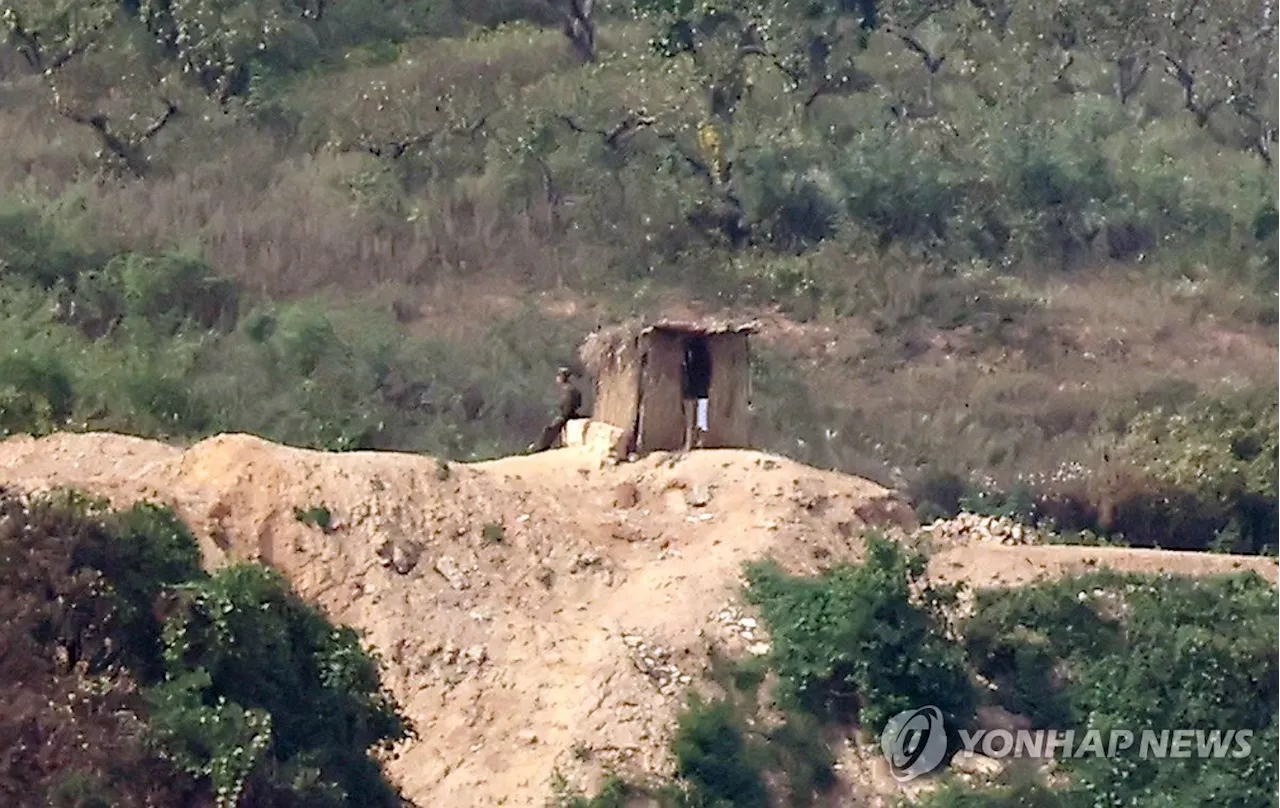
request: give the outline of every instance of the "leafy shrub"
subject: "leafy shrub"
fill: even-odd
[[[376,806],[394,804],[394,795],[366,750],[377,744],[391,744],[408,736],[409,728],[380,684],[377,662],[361,649],[358,636],[351,628],[332,628],[319,613],[292,594],[278,574],[258,565],[237,565],[181,588],[179,607],[165,622],[163,636],[168,688],[156,694],[164,699],[164,737],[173,738],[174,715],[181,716],[198,692],[202,704],[229,705],[210,731],[228,734],[198,738],[196,746],[209,756],[199,762],[200,771],[211,775],[226,769],[240,775],[253,770],[244,742],[265,731],[275,763],[292,774],[285,783],[301,775],[315,782],[339,804]],[[255,709],[270,717],[269,725],[255,717]]]
[[[4,648],[0,663],[0,760],[0,793],[13,808],[101,808],[118,805],[197,805],[202,795],[199,785],[151,752],[142,741],[140,729],[145,713],[137,675],[120,665],[120,646],[128,644],[129,603],[115,594],[101,572],[74,560],[75,556],[111,548],[117,542],[97,520],[83,517],[84,499],[52,495],[30,501],[9,490],[0,490],[0,643]]]
[[[73,563],[87,565],[101,572],[111,584],[118,611],[118,632],[123,638],[127,664],[147,682],[160,675],[160,623],[153,607],[158,596],[168,588],[203,576],[198,545],[192,533],[169,508],[150,503],[139,503],[127,510],[106,512],[103,503],[96,503],[88,513],[99,513],[101,536],[99,541],[82,545],[72,554]],[[76,498],[64,500],[71,514],[75,514]]]
[[[192,778],[210,781],[218,808],[237,808],[244,796],[251,777],[263,764],[269,751],[272,738],[271,713],[260,709],[247,709],[220,696],[210,705],[206,694],[212,683],[209,674],[201,668],[175,678],[170,678],[149,689],[146,694],[147,704],[151,714],[150,729],[164,756]]]
[[[68,234],[47,219],[35,208],[5,199],[0,202],[0,280],[30,282],[44,289],[51,289],[60,281],[70,281],[97,264],[98,256],[81,248],[69,238]]]
[[[57,355],[43,354],[14,353],[0,358],[0,436],[23,432],[39,435],[53,431],[62,426],[71,415],[75,399],[74,387],[65,365]]]
[[[944,637],[945,622],[938,607],[946,593],[923,587],[924,558],[877,534],[867,534],[865,560],[858,566],[840,566],[814,579],[790,577],[772,563],[755,563],[748,568],[748,598],[760,607],[773,639],[772,658],[791,695],[810,711],[822,717],[857,721],[870,731],[877,734],[894,714],[928,704],[939,706],[950,723],[963,723],[970,716],[974,697],[964,669],[960,648]],[[915,589],[923,589],[920,603],[911,595]]]
[[[247,808],[274,804],[396,806],[398,798],[367,751],[405,738],[410,729],[380,683],[377,661],[366,653],[351,628],[334,628],[314,609],[297,600],[277,573],[255,565],[235,566],[210,577],[200,571],[198,546],[188,529],[166,508],[144,503],[122,512],[73,492],[59,492],[27,502],[0,491],[0,610],[13,609],[16,653],[0,658],[0,670],[48,666],[61,657],[54,684],[76,691],[95,677],[105,686],[75,695],[82,707],[116,718],[106,722],[90,713],[73,718],[95,733],[119,719],[120,757],[98,761],[107,780],[76,784],[72,773],[87,761],[79,744],[37,776],[44,788],[65,780],[61,795],[96,789],[107,795],[161,790],[155,778],[163,776],[174,789],[214,797],[220,806]],[[40,732],[50,731],[66,718],[60,713],[32,717]],[[9,677],[5,680],[42,688],[40,677]],[[140,782],[120,784],[115,771],[134,771]],[[163,804],[184,804],[177,796],[162,800]]]
[[[1153,485],[1126,498],[1114,497],[1114,527],[1133,540],[1145,534],[1166,547],[1204,548],[1212,543],[1215,533],[1228,530],[1234,534],[1230,549],[1254,553],[1275,545],[1280,526],[1280,501],[1277,497],[1280,401],[1274,388],[1262,388],[1223,396],[1203,397],[1179,413],[1158,409],[1135,417],[1120,440],[1119,458],[1137,468]],[[1143,520],[1158,527],[1141,530]]]
[[[706,701],[695,695],[679,718],[672,746],[677,762],[677,773],[692,785],[694,793],[707,805],[740,808],[767,808],[769,801],[758,752],[750,748],[732,703],[728,700]]]
[[[1013,785],[979,789],[972,789],[952,783],[945,784],[939,789],[926,794],[916,804],[922,808],[1067,808],[1075,805],[1081,801],[1044,786],[1029,781]]]
[[[208,264],[202,260],[174,253],[150,256],[127,253],[110,260],[103,272],[118,279],[123,312],[128,316],[143,318],[158,327],[166,320],[174,321],[173,328],[187,318],[204,329],[225,328],[235,323],[238,295],[234,281],[216,275]]]
[[[1280,605],[1275,588],[1254,573],[1202,579],[1118,574],[1106,572],[1023,588],[979,593],[974,614],[962,628],[976,667],[999,684],[998,695],[1006,706],[1026,712],[1040,727],[1153,730],[1185,728],[1253,730],[1253,755],[1243,762],[1229,758],[1141,759],[1137,753],[1110,758],[1082,758],[1065,761],[1078,794],[1106,793],[1109,805],[1151,799],[1203,804],[1260,805],[1271,799],[1277,786],[1276,760],[1269,754],[1277,742],[1280,664],[1275,650],[1280,640],[1274,614]],[[1039,646],[1031,652],[1022,651],[1029,643]]]

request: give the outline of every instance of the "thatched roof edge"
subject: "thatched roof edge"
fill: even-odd
[[[749,333],[756,333],[761,326],[756,321],[740,323],[713,320],[691,321],[660,320],[643,328],[640,333],[645,334],[657,331],[665,331],[692,334],[708,335]]]
[[[648,323],[640,319],[634,319],[594,331],[586,337],[578,352],[580,361],[590,374],[598,376],[605,367],[634,362],[640,336],[656,332],[663,332],[711,336],[727,334],[751,334],[759,331],[760,325],[757,321],[735,323],[721,320],[680,321],[663,319]]]

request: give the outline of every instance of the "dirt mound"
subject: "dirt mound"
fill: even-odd
[[[360,627],[383,658],[386,678],[422,736],[388,765],[391,773],[419,805],[542,805],[555,767],[574,780],[590,780],[609,764],[665,770],[667,733],[686,684],[699,679],[711,640],[759,654],[768,641],[723,616],[736,598],[742,563],[769,553],[798,572],[857,556],[862,519],[901,521],[900,509],[884,503],[890,493],[872,483],[751,451],[707,450],[679,457],[657,454],[631,464],[607,465],[584,450],[567,449],[476,464],[450,465],[419,455],[369,452],[334,454],[287,448],[245,435],[217,436],[185,450],[155,442],[103,433],[0,442],[0,483],[35,490],[69,484],[125,505],[142,497],[170,503],[197,532],[211,567],[232,558],[265,560],[285,572],[301,595],[323,606],[333,619]],[[1266,559],[1072,547],[1013,547],[956,539],[935,558],[931,567],[940,579],[1012,583],[1100,563],[1128,569],[1210,572],[1250,566],[1276,581],[1276,562]]]

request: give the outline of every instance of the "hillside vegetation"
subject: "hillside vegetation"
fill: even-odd
[[[1277,223],[1275,19],[1249,2],[919,2],[599,2],[585,18],[578,6],[521,0],[150,2],[5,0],[0,77],[1,284],[0,430],[108,428],[184,440],[231,429],[326,449],[398,448],[472,459],[521,450],[544,421],[550,374],[590,327],[633,314],[693,310],[768,316],[754,371],[757,444],[815,463],[917,486],[917,502],[947,513],[965,496],[1023,488],[1061,523],[1145,544],[1260,549],[1273,536]],[[1151,457],[1141,435],[1172,430],[1206,446],[1187,458]]]
[[[1274,390],[1276,215],[1271,149],[1275,136],[1274,21],[1247,4],[812,4],[599,4],[586,42],[559,30],[567,9],[536,3],[77,3],[7,3],[0,127],[8,144],[0,169],[11,198],[1,214],[5,344],[16,346],[0,368],[0,423],[7,431],[109,427],[178,438],[239,429],[306,446],[427,450],[455,457],[495,456],[525,446],[543,419],[548,374],[592,324],[690,299],[698,309],[777,310],[793,325],[757,352],[757,440],[803,459],[884,478],[988,475],[998,488],[1017,482],[1071,500],[1077,524],[1145,543],[1169,542],[1168,518],[1128,503],[1169,459],[1124,457],[1125,436],[1194,407],[1222,412],[1211,439],[1239,463],[1273,455],[1232,437],[1276,405],[1233,392],[1242,385]],[[1203,546],[1224,529],[1243,549],[1266,531],[1215,512],[1174,544]],[[1212,508],[1257,496],[1273,511],[1274,492],[1227,483]]]
[[[98,806],[188,805],[227,808],[262,806],[399,806],[401,802],[368,751],[408,737],[410,728],[381,684],[377,660],[368,656],[351,628],[334,628],[311,606],[301,603],[277,573],[259,565],[236,565],[211,576],[201,572],[198,546],[190,531],[166,508],[143,503],[121,513],[71,491],[31,497],[0,489],[0,609],[4,625],[2,668],[7,685],[2,696],[0,791],[8,805],[83,808]]]
[[[1181,760],[1147,758],[1136,753],[1061,759],[1049,786],[1045,773],[1007,767],[978,786],[951,773],[915,804],[931,808],[1025,806],[1064,808],[1083,806],[1218,804],[1268,805],[1278,782],[1275,761],[1268,754],[1277,740],[1276,589],[1253,573],[1205,579],[1100,572],[1014,589],[984,590],[971,617],[952,620],[955,592],[923,581],[924,558],[874,533],[867,538],[868,557],[859,565],[840,565],[818,577],[792,577],[769,563],[749,567],[747,597],[759,606],[774,642],[770,656],[721,663],[716,700],[693,699],[681,718],[672,745],[678,776],[667,780],[612,779],[592,798],[562,790],[565,808],[613,808],[642,795],[663,808],[809,806],[830,793],[836,780],[834,756],[824,742],[852,723],[876,738],[892,715],[927,704],[940,707],[949,727],[976,727],[974,708],[990,701],[1026,717],[1034,729],[1095,730],[1184,726],[1238,728],[1252,732],[1253,755]],[[767,675],[776,673],[778,686],[762,687]],[[971,673],[981,674],[989,688],[975,686]]]

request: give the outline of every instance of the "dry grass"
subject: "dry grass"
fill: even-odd
[[[372,144],[413,136],[477,119],[519,88],[573,64],[559,33],[517,26],[477,47],[472,41],[432,41],[407,52],[395,65],[354,69],[312,80],[289,94],[302,126],[325,133],[319,148],[299,151],[300,139],[283,141],[192,98],[182,98],[186,120],[178,119],[147,146],[154,167],[147,179],[102,179],[86,186],[83,199],[93,229],[117,246],[130,249],[194,248],[223,272],[266,296],[296,295],[331,286],[355,290],[382,283],[421,285],[484,274],[543,285],[577,284],[599,272],[609,249],[582,242],[561,244],[547,198],[534,196],[513,207],[504,178],[491,172],[431,182],[407,197],[394,174],[400,167],[365,153],[354,144],[356,130]],[[33,80],[0,88],[0,137],[6,144],[6,159],[0,162],[0,181],[40,198],[56,197],[96,171],[95,139],[89,131],[55,114],[44,88]]]
[[[187,119],[176,121],[148,146],[155,167],[147,179],[85,182],[95,166],[92,134],[55,114],[29,83],[0,84],[0,183],[32,196],[55,197],[80,184],[89,225],[119,246],[136,249],[184,247],[201,251],[216,268],[259,294],[285,298],[327,288],[398,311],[411,331],[461,342],[487,337],[490,323],[522,316],[517,300],[529,298],[543,315],[577,324],[674,313],[672,294],[703,297],[689,306],[712,315],[773,299],[791,305],[756,342],[776,346],[777,385],[761,389],[761,443],[812,462],[884,477],[894,466],[978,467],[1003,475],[1051,470],[1070,460],[1088,461],[1109,414],[1183,389],[1210,388],[1226,379],[1276,381],[1275,329],[1243,325],[1246,300],[1233,303],[1219,289],[1161,284],[1149,268],[1130,278],[1111,266],[1093,276],[999,286],[991,278],[957,279],[904,255],[880,255],[866,243],[835,238],[800,258],[705,248],[683,223],[693,184],[673,181],[646,146],[622,157],[602,146],[600,136],[551,125],[546,175],[520,160],[518,139],[563,111],[605,128],[640,106],[660,116],[655,128],[687,134],[704,100],[687,59],[655,65],[637,25],[611,26],[601,38],[613,61],[579,69],[558,32],[516,25],[476,40],[435,40],[405,45],[397,62],[306,78],[275,93],[281,125],[256,126],[183,95]],[[359,139],[381,142],[441,131],[430,156],[380,160],[356,147]],[[875,113],[867,96],[814,105],[831,119]],[[786,109],[743,126],[787,128]],[[562,317],[537,295],[550,289],[569,307]],[[772,110],[763,90],[749,103]]]
[[[1045,306],[1022,316],[1000,343],[984,347],[974,344],[969,328],[916,333],[906,349],[898,336],[873,337],[857,319],[824,319],[794,328],[821,333],[823,338],[807,342],[803,336],[788,335],[783,342],[813,361],[800,364],[815,402],[830,402],[828,430],[808,451],[829,463],[846,467],[870,455],[907,470],[917,465],[956,470],[980,469],[1008,483],[1020,475],[1048,475],[1073,462],[1096,467],[1109,419],[1159,404],[1181,404],[1194,393],[1249,384],[1274,385],[1279,381],[1275,331],[1259,325],[1229,324],[1195,314],[1198,303],[1146,279],[1100,273],[1034,286]]]

